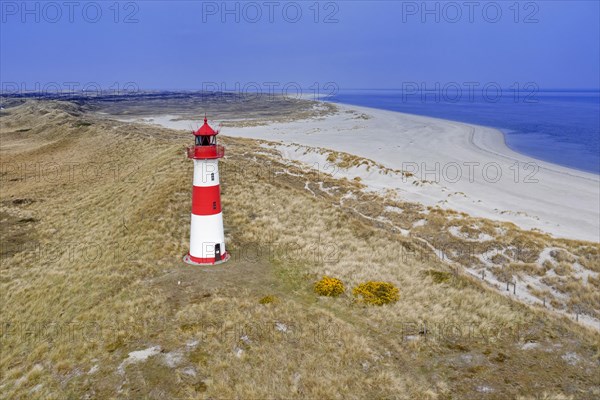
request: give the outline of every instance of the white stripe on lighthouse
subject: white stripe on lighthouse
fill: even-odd
[[[221,255],[225,253],[225,244],[224,237],[222,213],[211,215],[202,215],[202,216],[191,214],[190,250],[190,255],[199,258],[215,258],[214,249],[215,244],[220,244]]]
[[[203,159],[197,160],[193,160],[194,164],[193,186],[204,187],[219,185],[219,180],[218,159]]]

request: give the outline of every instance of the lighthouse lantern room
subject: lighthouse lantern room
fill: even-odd
[[[223,223],[221,207],[218,160],[224,156],[224,147],[217,144],[216,136],[220,133],[212,129],[209,125],[205,116],[203,125],[193,133],[195,137],[195,144],[187,149],[188,158],[192,159],[194,164],[193,180],[190,243],[189,253],[183,258],[185,262],[192,265],[210,265],[225,262],[229,257],[225,247]]]

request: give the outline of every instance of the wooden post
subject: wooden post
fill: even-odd
[[[513,294],[516,294],[516,282],[513,283],[513,287],[514,289]]]
[[[506,285],[506,291],[509,291],[509,282],[507,282]]]

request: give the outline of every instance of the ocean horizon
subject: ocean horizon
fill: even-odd
[[[477,90],[473,91],[470,97],[467,92],[447,90],[404,90],[399,89],[379,90],[340,90],[336,95],[326,97],[326,101],[374,108],[432,117],[495,128],[503,132],[507,146],[515,151],[540,160],[600,175],[600,90],[554,90],[516,91],[504,90],[501,95],[495,96],[493,92],[487,97]]]

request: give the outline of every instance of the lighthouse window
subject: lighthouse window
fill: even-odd
[[[216,210],[216,202],[213,202],[213,210]]]
[[[211,179],[213,182],[215,178],[214,177],[214,173],[211,173]]]

